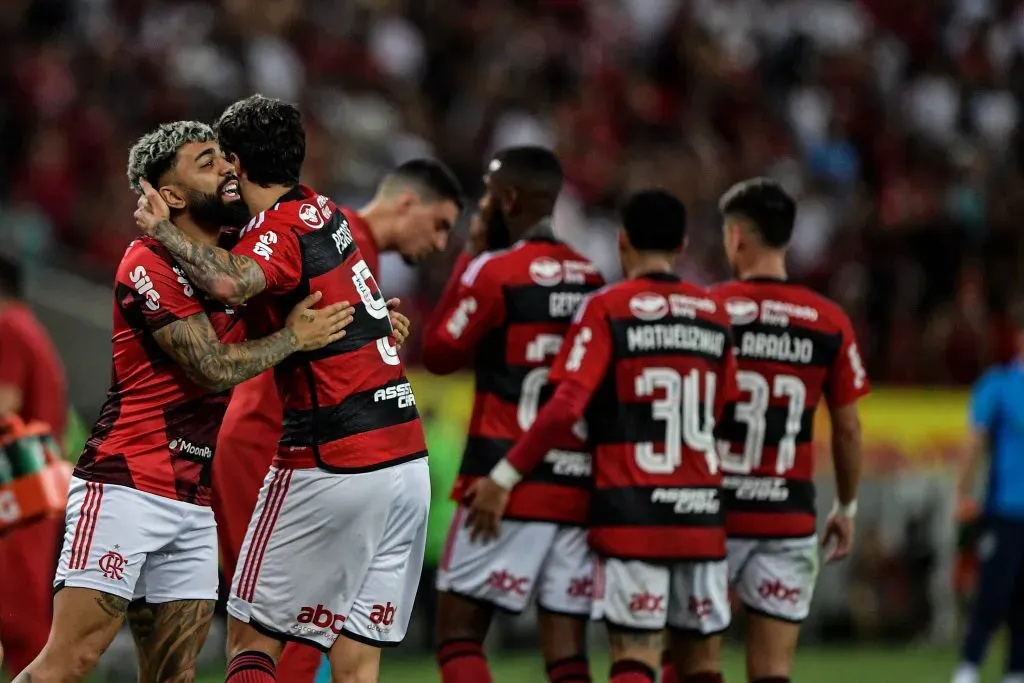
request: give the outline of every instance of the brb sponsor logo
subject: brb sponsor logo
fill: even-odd
[[[659,614],[665,611],[664,606],[665,596],[652,594],[648,590],[643,592],[632,594],[630,597],[629,609],[631,613],[638,614]]]
[[[505,569],[492,572],[488,580],[488,586],[505,594],[512,594],[520,596],[526,596],[530,583],[530,579],[526,577],[517,577]]]
[[[328,629],[336,635],[341,635],[346,619],[344,615],[334,613],[319,603],[316,607],[304,606],[295,620],[300,625],[296,629],[299,633],[312,634]]]
[[[398,408],[404,408],[416,405],[415,398],[410,384],[407,382],[396,385],[382,388],[375,391],[374,398],[374,403],[391,400],[397,400]]]
[[[801,595],[801,589],[788,586],[778,579],[766,579],[759,584],[758,593],[763,599],[770,600],[796,605]]]
[[[461,337],[469,323],[470,316],[477,311],[478,305],[474,297],[465,297],[460,303],[449,319],[446,326],[447,331],[455,340]]]
[[[691,595],[688,601],[688,611],[699,619],[703,620],[710,616],[712,611],[712,600],[708,598],[701,598]]]
[[[210,460],[213,456],[213,450],[208,446],[198,446],[184,439],[173,439],[169,444],[169,448],[173,453],[181,455],[182,454],[188,455],[205,460]]]
[[[388,633],[393,623],[397,609],[390,601],[385,604],[373,604],[369,618],[371,623],[370,628],[381,633]]]
[[[146,269],[142,266],[138,266],[129,274],[129,278],[135,287],[138,294],[146,299],[145,306],[154,312],[160,308],[160,295],[155,286]]]

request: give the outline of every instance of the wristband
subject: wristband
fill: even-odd
[[[489,477],[500,487],[507,490],[511,490],[523,477],[507,459],[501,459],[490,472]]]
[[[851,519],[855,518],[857,511],[857,500],[855,499],[846,505],[841,504],[837,498],[835,501],[830,514],[833,515],[837,515]]]

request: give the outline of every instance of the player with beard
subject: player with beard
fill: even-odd
[[[486,189],[465,255],[461,256],[426,331],[422,362],[434,374],[447,374],[468,366],[474,369],[476,392],[466,447],[452,498],[461,505],[452,524],[438,576],[437,661],[444,683],[491,681],[482,646],[496,608],[520,613],[536,593],[542,646],[550,682],[590,681],[585,649],[585,626],[590,610],[591,560],[582,526],[586,516],[590,459],[578,434],[550,442],[546,462],[512,492],[508,515],[492,543],[475,543],[464,523],[471,518],[474,489],[529,427],[549,395],[546,375],[580,300],[604,283],[593,264],[554,236],[551,216],[562,185],[562,167],[552,152],[538,147],[514,147],[497,152],[484,177]]]
[[[747,611],[747,673],[751,683],[789,683],[801,623],[808,615],[819,567],[818,546],[834,544],[825,559],[829,562],[845,559],[852,547],[861,455],[858,400],[869,393],[869,385],[849,318],[836,303],[787,279],[786,252],[794,226],[796,203],[776,181],[757,177],[734,185],[720,199],[726,255],[737,279],[714,288],[730,314],[736,346],[740,398],[726,413],[716,435],[725,447],[721,454],[730,579]],[[816,536],[813,429],[815,411],[823,399],[829,408],[837,498],[828,518],[820,545]],[[706,662],[719,661],[720,637],[693,642]],[[675,672],[664,679],[676,683]]]
[[[319,292],[299,300],[281,329],[260,340],[242,342],[244,330],[234,311],[197,291],[164,247],[146,236],[131,243],[120,264],[115,281],[112,383],[104,406],[77,465],[68,494],[64,545],[56,574],[53,625],[44,651],[16,678],[17,683],[79,682],[89,674],[120,628],[127,612],[146,611],[145,630],[134,628],[142,683],[192,679],[196,659],[210,626],[218,590],[215,522],[210,505],[210,464],[230,388],[300,351],[313,351],[341,339],[354,311],[345,302],[314,312]],[[129,154],[128,177],[135,192],[146,182],[156,186],[179,230],[204,243],[215,243],[222,224],[233,222],[239,215],[238,181],[208,125],[186,121],[167,124],[139,139]]]
[[[300,113],[296,106],[256,95],[232,104],[217,121],[219,141],[235,160],[241,193],[254,217],[242,231],[239,242],[231,251],[198,240],[168,221],[168,207],[160,195],[147,188],[135,217],[141,228],[167,246],[196,284],[230,306],[247,302],[247,323],[268,328],[277,325],[294,301],[314,289],[331,298],[358,297],[360,301],[345,339],[316,352],[302,355],[277,370],[275,380],[284,408],[284,430],[274,462],[265,480],[239,558],[229,598],[229,682],[260,683],[276,680],[275,665],[286,640],[298,640],[328,652],[334,681],[357,683],[377,680],[381,648],[400,644],[408,627],[422,569],[430,491],[425,438],[413,394],[395,346],[395,337],[386,302],[353,237],[347,216],[329,199],[298,183],[307,143]]]
[[[371,202],[358,211],[342,208],[354,238],[371,273],[379,273],[379,253],[397,252],[410,266],[445,248],[449,234],[461,211],[461,187],[449,170],[435,160],[421,159],[403,163],[384,178]],[[276,389],[273,372],[269,371],[238,386],[233,393],[218,439],[218,457],[214,463],[213,508],[217,519],[222,569],[226,577],[232,577],[260,488],[274,458],[282,432],[283,408]],[[318,649],[299,643],[287,643],[275,669],[279,680],[306,683],[313,681],[322,656]],[[408,320],[394,309],[391,316],[398,348],[408,333]],[[388,302],[393,308],[399,301],[394,299]]]

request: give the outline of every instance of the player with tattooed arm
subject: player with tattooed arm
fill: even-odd
[[[774,181],[758,177],[735,185],[720,199],[726,255],[738,279],[715,288],[729,311],[736,343],[740,400],[728,409],[719,429],[721,463],[723,471],[730,579],[747,611],[747,671],[751,683],[788,683],[802,619],[808,614],[819,566],[819,545],[831,545],[826,561],[843,560],[852,548],[861,452],[857,401],[870,390],[850,321],[839,305],[787,279],[785,260],[796,212],[796,202]],[[823,398],[830,412],[837,495],[820,544],[816,536],[813,436],[814,414]],[[719,638],[703,642],[707,658],[718,658]]]
[[[275,665],[286,640],[308,643],[328,653],[334,681],[344,683],[377,681],[381,648],[399,645],[407,630],[422,569],[430,491],[424,434],[411,389],[398,353],[388,307],[355,241],[346,215],[328,198],[298,183],[307,143],[300,113],[296,106],[256,95],[230,105],[217,122],[218,140],[235,162],[241,195],[254,216],[231,251],[197,240],[168,221],[163,198],[147,189],[135,218],[144,232],[159,240],[177,259],[190,280],[228,306],[247,304],[247,323],[261,330],[276,327],[295,301],[318,289],[329,299],[359,298],[347,337],[318,351],[298,355],[276,369],[275,381],[284,409],[283,433],[275,460],[264,482],[239,558],[229,597],[228,680],[237,683],[276,681]]]
[[[424,335],[423,363],[434,374],[446,374],[471,365],[475,372],[476,394],[467,443],[453,497],[461,506],[453,521],[438,576],[437,659],[444,683],[485,682],[492,680],[482,648],[495,608],[519,613],[536,593],[542,644],[549,681],[590,681],[585,653],[585,628],[590,609],[591,562],[582,525],[586,516],[590,460],[580,436],[571,434],[550,443],[545,464],[513,491],[508,516],[490,543],[475,543],[465,525],[476,486],[531,424],[539,408],[548,399],[547,374],[579,302],[603,283],[593,263],[554,237],[550,218],[562,184],[561,166],[552,152],[538,147],[516,147],[497,152],[485,176],[486,191],[465,254],[461,256]],[[487,241],[492,249],[474,259]]]
[[[550,374],[557,388],[529,430],[490,472],[488,485],[477,488],[477,528],[493,529],[505,512],[506,492],[535,470],[552,442],[564,437],[585,414],[594,462],[588,542],[596,555],[593,617],[607,623],[611,649],[613,683],[654,683],[668,626],[672,653],[687,683],[721,681],[717,662],[704,660],[692,645],[692,633],[704,638],[724,630],[730,622],[724,523],[714,432],[717,417],[735,394],[735,367],[729,323],[723,301],[713,293],[682,281],[674,273],[677,255],[684,245],[686,212],[682,202],[666,192],[655,190],[635,194],[623,208],[619,247],[626,281],[606,287],[583,301]]]
[[[54,618],[48,642],[40,654],[17,679],[17,683],[62,683],[84,680],[116,635],[134,598],[144,598],[152,618],[144,632],[133,629],[138,641],[141,683],[194,680],[195,659],[209,630],[218,589],[216,528],[210,505],[210,471],[219,427],[232,387],[299,352],[309,352],[339,341],[354,312],[345,302],[314,311],[320,292],[298,299],[278,330],[261,339],[243,342],[244,328],[234,310],[200,293],[164,247],[147,236],[130,244],[117,271],[114,289],[112,381],[105,404],[76,467],[68,495],[64,546],[55,579]],[[178,229],[198,243],[215,244],[222,225],[233,223],[245,207],[239,203],[238,180],[207,125],[188,121],[165,125],[141,138],[130,151],[128,169],[131,186],[138,192],[145,181],[156,187]]]

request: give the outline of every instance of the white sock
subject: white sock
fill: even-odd
[[[1003,683],[1024,683],[1024,673],[1006,673],[1003,679]]]
[[[961,663],[956,670],[953,676],[951,683],[980,683],[980,674],[977,666],[966,663]]]

